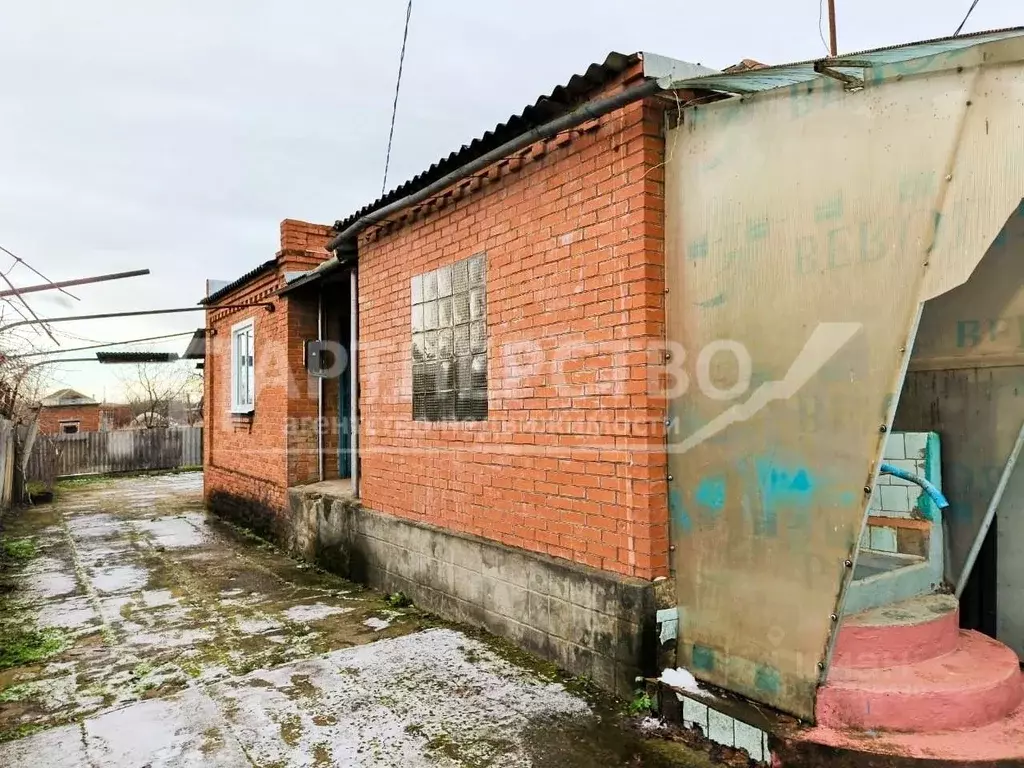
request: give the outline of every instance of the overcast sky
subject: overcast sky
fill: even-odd
[[[233,279],[274,254],[282,217],[332,223],[379,196],[406,0],[265,2],[257,0],[87,0],[10,0],[0,5],[0,242],[54,280],[148,266],[153,276],[75,290],[80,302],[37,293],[30,302],[42,316],[192,305],[202,297],[206,278]],[[465,2],[456,0],[415,0],[394,141],[389,188],[416,174],[612,51],[644,50],[720,68],[746,57],[773,64],[822,56],[818,0],[687,2],[666,0]],[[837,0],[841,52],[951,35],[969,5],[969,0]],[[204,320],[197,314],[59,325],[62,332],[91,340],[111,341],[196,329]],[[51,368],[53,387],[71,386],[96,397],[117,398],[119,384],[111,369],[87,364]],[[1024,24],[1018,0],[981,0],[964,30],[973,31]],[[10,276],[21,286],[38,281],[20,266]],[[146,348],[182,352],[187,338]],[[84,344],[65,335],[64,348]],[[0,253],[0,270],[12,263]]]

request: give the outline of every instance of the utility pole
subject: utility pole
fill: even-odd
[[[828,0],[829,39],[830,43],[830,57],[834,58],[838,56],[836,21],[835,4],[835,0]]]

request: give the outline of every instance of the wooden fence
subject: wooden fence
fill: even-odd
[[[51,485],[54,479],[82,475],[182,468],[202,465],[203,427],[198,427],[106,431],[38,436],[31,448],[25,472],[26,481]]]
[[[8,419],[0,417],[0,509],[4,509],[10,505],[13,496],[15,480],[16,452],[17,441],[14,424]]]

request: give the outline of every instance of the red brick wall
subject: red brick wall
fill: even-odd
[[[657,105],[637,103],[493,167],[484,179],[466,183],[442,202],[405,213],[401,222],[363,236],[359,250],[361,499],[369,508],[470,533],[615,572],[649,578],[668,572],[668,528],[664,444],[665,405],[660,393],[664,333],[663,162],[662,111]],[[410,278],[483,251],[487,253],[488,421],[431,423],[412,421],[410,330]]]
[[[316,337],[316,300],[307,296],[277,297],[277,292],[283,285],[283,272],[310,269],[328,256],[321,246],[328,240],[329,228],[285,219],[281,229],[282,250],[278,254],[277,269],[260,276],[218,300],[217,305],[269,302],[275,306],[272,313],[262,307],[219,309],[214,305],[207,310],[207,326],[215,332],[208,339],[204,375],[204,449],[205,493],[207,500],[222,506],[225,500],[250,501],[266,514],[281,514],[287,506],[287,486],[317,480],[315,416],[317,411],[315,381],[307,376],[303,362],[303,340]],[[255,397],[253,414],[231,414],[231,327],[250,318],[255,319],[254,336]]]
[[[99,431],[100,421],[99,404],[92,405],[80,405],[60,407],[41,407],[38,416],[39,431],[43,434],[59,434],[61,430],[60,421],[80,421],[79,432],[92,432]]]

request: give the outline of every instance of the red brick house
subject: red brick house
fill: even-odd
[[[962,723],[988,723],[1009,746],[999,754],[1024,759],[1024,688],[1015,651],[964,630],[943,564],[943,535],[966,551],[983,525],[967,531],[967,514],[944,516],[919,495],[956,449],[968,463],[978,458],[956,430],[935,417],[975,413],[954,398],[989,384],[937,386],[935,372],[970,370],[969,345],[949,349],[949,319],[984,317],[989,300],[970,293],[989,278],[998,289],[1024,283],[975,266],[982,257],[997,265],[1018,233],[1024,176],[1001,156],[1017,128],[1016,97],[1001,69],[1024,61],[1022,30],[1002,31],[775,67],[748,63],[723,74],[650,54],[612,55],[409,181],[330,227],[285,220],[278,255],[237,280],[207,288],[205,499],[214,511],[245,523],[307,559],[387,591],[402,590],[429,611],[486,628],[618,693],[631,692],[637,673],[654,672],[658,646],[675,651],[683,720],[714,730],[708,699],[695,694],[694,678],[825,727],[779,737],[823,763],[831,748],[913,755],[932,737],[958,745]],[[732,705],[723,732],[730,747],[754,724],[749,755],[768,760],[762,733],[783,725]],[[962,471],[943,489],[960,509],[985,509]],[[916,657],[891,674],[909,648],[952,648],[970,663],[946,670],[943,652]],[[1005,328],[1016,327],[1024,289],[1007,302]],[[896,732],[894,748],[865,746],[879,730]],[[1015,433],[991,452],[997,477]],[[949,690],[992,694],[947,706]],[[984,175],[987,198],[978,192],[974,166],[1007,171]],[[937,708],[958,715],[940,721],[908,715]],[[939,125],[964,127],[955,137],[928,133]],[[950,174],[948,147],[964,145]]]
[[[641,56],[613,55],[517,116],[334,228],[285,220],[278,256],[208,295],[206,379],[206,497],[214,510],[243,520],[310,557],[340,563],[341,569],[386,588],[400,588],[433,610],[488,626],[614,688],[629,690],[653,621],[652,579],[668,574],[668,527],[663,444],[665,404],[649,392],[662,374],[660,351],[664,334],[662,124],[667,101],[657,96]],[[514,138],[525,144],[425,201],[407,207],[338,245],[337,234],[352,222],[430,184]],[[385,540],[417,539],[403,555],[375,551],[375,537],[344,542],[365,520],[351,519],[346,532],[333,530],[331,503],[394,529]],[[621,105],[531,141],[534,126],[571,114],[581,104],[625,93]],[[335,342],[334,375],[321,379],[307,374],[303,343],[320,338]],[[442,548],[469,547],[464,558],[417,563],[431,545]],[[553,610],[576,615],[580,636],[563,636],[572,622],[550,617],[551,594],[562,595]],[[356,365],[346,364],[356,338]],[[352,390],[359,392],[355,419]]]
[[[72,389],[66,388],[54,392],[42,399],[38,406],[37,418],[39,431],[43,434],[73,434],[81,432],[94,432],[100,430],[100,404],[95,400]]]

